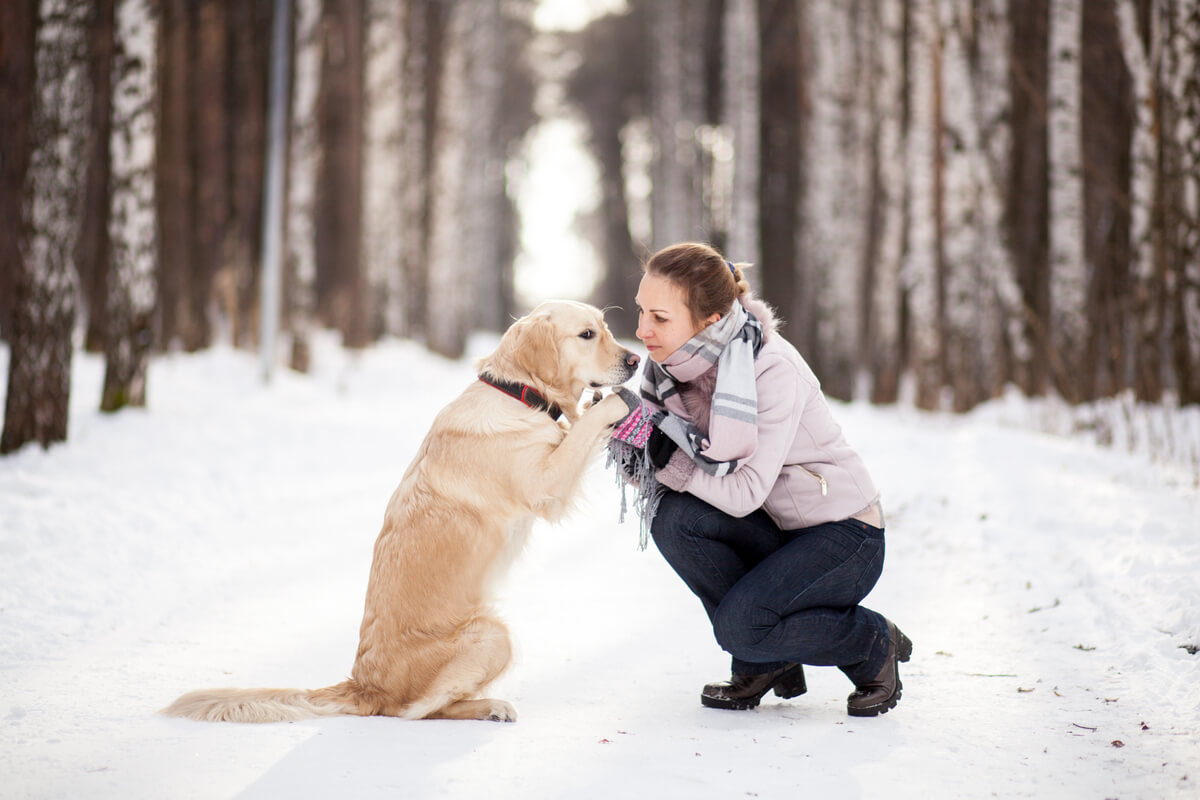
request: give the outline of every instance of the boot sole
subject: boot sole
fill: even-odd
[[[728,710],[747,710],[755,708],[759,705],[762,696],[740,699],[714,698],[701,694],[701,702],[704,707]]]
[[[711,697],[702,693],[701,702],[705,707],[729,710],[749,710],[757,707],[760,703],[763,696],[772,691],[780,698],[788,699],[803,695],[807,690],[806,683],[803,673],[802,665],[784,674],[776,683],[767,687],[760,695],[741,698],[725,698]],[[799,680],[794,683],[792,679],[798,677]]]

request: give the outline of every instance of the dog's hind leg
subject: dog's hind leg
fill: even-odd
[[[453,703],[427,716],[426,719],[451,719],[482,720],[508,722],[515,722],[517,717],[514,707],[506,701],[488,698],[465,700]]]
[[[409,704],[399,716],[409,719],[474,719],[512,722],[516,720],[516,711],[510,704],[502,700],[478,699],[479,694],[502,674],[511,661],[512,649],[507,628],[497,618],[478,616],[465,626],[457,637],[455,655],[441,670],[421,698]]]

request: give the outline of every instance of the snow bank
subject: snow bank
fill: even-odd
[[[916,644],[898,709],[875,720],[845,716],[846,681],[835,669],[809,669],[809,694],[791,701],[768,699],[752,713],[700,708],[699,688],[728,669],[696,602],[654,551],[638,552],[636,523],[617,524],[618,491],[597,460],[576,513],[561,526],[539,524],[499,603],[517,641],[518,661],[494,689],[521,713],[516,725],[350,718],[261,726],[205,724],[159,717],[154,712],[185,690],[212,685],[323,686],[344,678],[353,658],[372,545],[386,501],[436,410],[473,378],[470,362],[445,362],[406,342],[391,342],[353,357],[320,339],[310,378],[284,373],[264,388],[253,357],[227,349],[158,358],[150,367],[149,410],[97,413],[103,365],[91,355],[76,358],[70,441],[45,451],[29,446],[0,463],[0,797],[324,797],[705,798],[802,796],[948,798],[965,796],[1200,798],[1200,563],[1200,491],[1187,471],[1075,437],[1037,433],[1039,407],[1012,398],[964,417],[844,404],[836,412],[883,487],[890,550],[883,578],[866,603],[896,620]]]

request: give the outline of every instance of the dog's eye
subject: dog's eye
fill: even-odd
[[[595,337],[595,333],[592,329],[588,329],[579,334],[579,338],[586,340],[589,340]]]

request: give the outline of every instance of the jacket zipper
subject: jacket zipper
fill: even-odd
[[[806,472],[819,481],[821,489],[822,496],[827,496],[828,492],[827,480],[820,474],[807,469],[808,468],[801,466]]]

